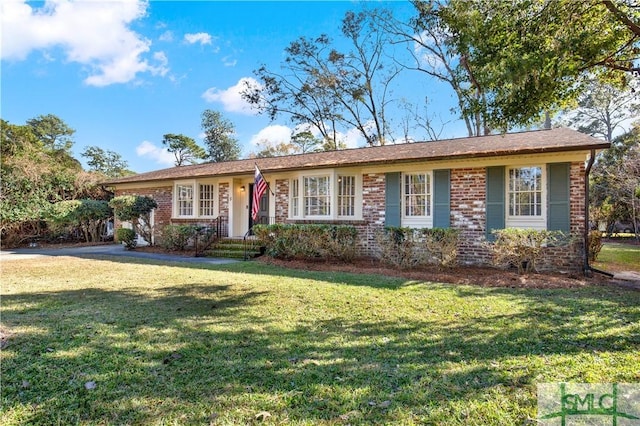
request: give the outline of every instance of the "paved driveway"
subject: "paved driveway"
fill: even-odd
[[[132,250],[125,250],[124,245],[114,244],[107,245],[54,248],[32,248],[4,250],[0,251],[0,261],[6,261],[33,258],[45,256],[61,256],[84,257],[109,256],[114,256],[177,262],[207,264],[221,264],[237,262],[237,260],[231,259],[203,257],[185,257],[158,253],[154,253]]]

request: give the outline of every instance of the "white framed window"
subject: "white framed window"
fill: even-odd
[[[291,215],[295,217],[299,216],[300,212],[300,207],[299,209],[300,204],[299,187],[299,180],[294,178],[291,182]]]
[[[532,167],[510,168],[508,175],[508,216],[516,218],[519,217],[542,217],[543,213],[543,185],[542,178],[543,174],[542,167],[536,166]]]
[[[177,216],[182,217],[186,216],[191,217],[194,215],[194,184],[176,184],[176,212]]]
[[[421,218],[430,217],[432,208],[431,203],[432,199],[431,194],[431,175],[428,173],[405,173],[403,176],[403,216],[407,218]]]
[[[362,177],[358,173],[341,171],[330,169],[321,174],[306,174],[302,172],[292,178],[290,182],[289,207],[289,219],[298,219],[355,220],[362,218]]]
[[[324,176],[305,176],[303,179],[304,216],[331,216],[331,199],[330,176],[326,175]]]
[[[215,214],[215,186],[212,184],[199,184],[199,216],[213,217]]]
[[[355,216],[355,205],[356,183],[356,177],[349,175],[339,175],[338,178],[338,216],[352,217]]]

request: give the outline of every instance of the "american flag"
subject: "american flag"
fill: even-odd
[[[254,222],[257,218],[260,207],[260,200],[266,190],[268,186],[267,183],[257,165],[255,165],[255,170],[253,191],[252,212],[252,217]]]

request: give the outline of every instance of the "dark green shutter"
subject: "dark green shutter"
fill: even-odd
[[[491,230],[504,229],[505,225],[505,216],[506,212],[505,205],[505,167],[499,166],[497,167],[487,167],[486,172],[486,237],[490,240],[494,240]]]
[[[547,230],[556,230],[566,232],[570,232],[570,163],[553,163],[548,165],[547,173],[548,181],[548,197]]]
[[[446,169],[447,170],[436,170],[433,172],[434,184],[434,202],[433,223],[433,227],[440,228],[450,228],[450,170]]]
[[[393,226],[397,227],[401,226],[401,172],[393,172],[391,173],[386,173],[385,180],[385,226]]]

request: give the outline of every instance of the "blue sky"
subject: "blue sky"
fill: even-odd
[[[0,6],[2,23],[1,117],[11,123],[20,124],[38,115],[55,114],[76,130],[74,152],[77,158],[84,147],[95,145],[120,153],[134,171],[141,172],[173,166],[173,157],[162,149],[162,136],[167,133],[185,134],[202,143],[201,114],[206,109],[217,110],[234,123],[244,156],[256,151],[256,140],[279,142],[288,138],[292,127],[285,116],[273,122],[249,109],[237,93],[244,79],[253,77],[253,71],[263,64],[277,71],[287,45],[301,36],[315,37],[325,32],[339,41],[340,21],[347,10],[360,10],[362,3],[353,1],[297,2],[289,1],[265,2],[180,1],[72,2],[61,0],[46,2],[26,2],[15,0],[4,0]],[[398,80],[395,96],[418,97],[428,96],[433,100],[432,111],[448,123],[441,137],[465,136],[465,130],[448,111],[454,103],[449,89],[420,75],[408,75]],[[408,2],[366,2],[367,7],[388,7],[409,16],[413,9]],[[343,134],[348,146],[361,146],[365,143],[351,131]]]

